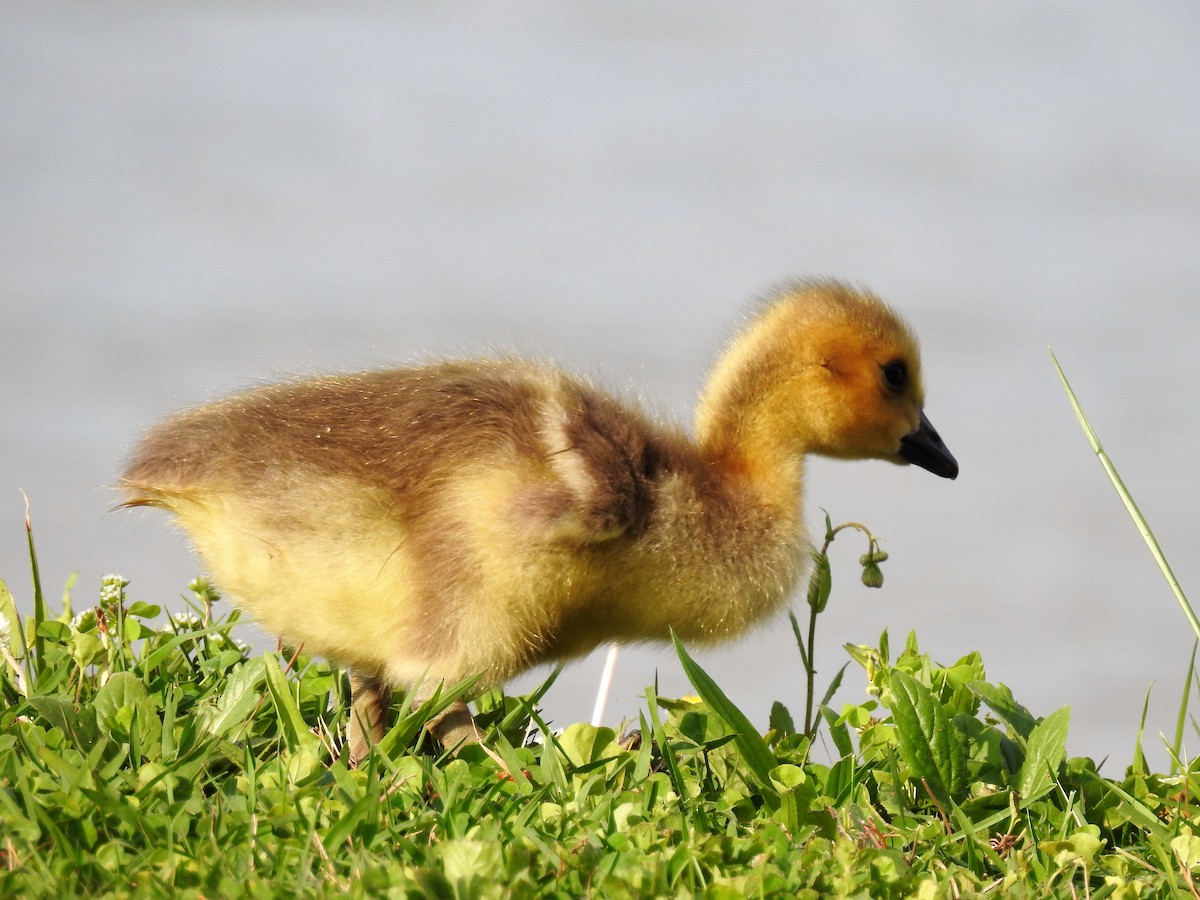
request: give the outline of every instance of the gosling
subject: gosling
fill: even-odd
[[[833,282],[793,282],[765,302],[718,360],[698,404],[694,438],[558,369],[522,359],[441,362],[416,367],[312,378],[264,387],[177,414],[149,430],[121,478],[128,506],[157,506],[172,512],[190,536],[217,585],[267,629],[351,670],[349,757],[355,765],[384,734],[392,688],[419,685],[419,697],[477,675],[476,690],[496,687],[530,667],[583,655],[602,643],[666,640],[672,627],[685,642],[714,643],[735,637],[784,607],[805,570],[811,549],[802,516],[803,459],[808,454],[912,464],[953,480],[959,467],[926,416],[917,342],[902,320],[875,295]],[[427,726],[445,747],[479,739],[469,709],[458,700]]]

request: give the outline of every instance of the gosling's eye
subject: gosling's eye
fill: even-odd
[[[904,362],[897,360],[884,365],[882,368],[884,378],[889,388],[899,391],[905,387],[907,380],[907,370]]]

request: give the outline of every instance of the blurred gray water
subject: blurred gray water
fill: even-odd
[[[885,538],[887,586],[879,593],[858,586],[854,539],[835,545],[834,598],[818,632],[818,665],[826,679],[844,662],[843,642],[872,643],[886,626],[898,646],[909,629],[944,663],[978,648],[990,671],[1037,714],[1072,705],[1071,753],[1110,758],[1109,775],[1129,762],[1145,690],[1154,681],[1147,732],[1153,762],[1166,762],[1156,733],[1172,730],[1193,636],[1080,433],[1047,357],[1051,344],[1186,587],[1200,584],[1194,537],[1200,262],[1200,8],[1190,3],[841,4],[665,2],[457,4],[8,3],[0,20],[0,574],[27,607],[30,594],[20,487],[30,498],[44,581],[52,595],[77,571],[76,604],[94,600],[102,573],[123,572],[134,598],[171,605],[199,566],[161,515],[108,512],[121,459],[141,429],[173,409],[286,373],[338,370],[508,349],[556,358],[671,417],[686,418],[706,369],[750,297],[786,275],[832,275],[871,285],[906,313],[923,338],[929,414],[963,465],[957,483],[880,464],[811,464],[808,518],[860,519]],[[762,726],[772,699],[803,710],[802,664],[784,620],[700,661]],[[641,689],[657,676],[663,693],[690,693],[669,648],[645,647],[623,654],[609,719],[636,715]],[[560,724],[588,716],[602,656],[571,666],[547,697],[547,713]],[[834,703],[862,700],[862,678],[852,676]]]

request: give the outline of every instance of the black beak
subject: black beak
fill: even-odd
[[[959,470],[958,464],[924,413],[922,411],[918,428],[901,439],[899,454],[905,460],[942,477],[953,479],[957,477]]]

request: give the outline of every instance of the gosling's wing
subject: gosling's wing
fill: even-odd
[[[351,479],[403,498],[421,499],[422,493],[451,477],[465,465],[529,428],[531,402],[525,380],[498,363],[446,363],[427,366],[297,380],[267,386],[180,412],[152,427],[138,444],[120,480],[131,502],[154,503],[158,498],[226,490],[247,494],[266,491],[285,494],[289,479],[333,476]]]
[[[654,429],[638,412],[584,385],[570,382],[545,400],[540,438],[543,446],[543,464],[551,477],[543,483],[526,486],[518,495],[516,509],[523,520],[546,540],[574,543],[598,543],[641,532],[650,518],[656,498],[656,478],[662,465],[661,441]]]
[[[532,540],[592,543],[610,540],[643,528],[654,504],[656,475],[662,461],[661,435],[638,411],[554,369],[516,360],[458,362],[276,384],[178,414],[151,429],[135,452],[122,478],[128,505],[172,505],[176,497],[200,498],[216,490],[286,502],[290,484],[313,479],[348,480],[380,492],[392,514],[404,519],[438,514],[454,486],[492,472],[503,476],[505,498],[487,494],[493,512],[498,501]]]

